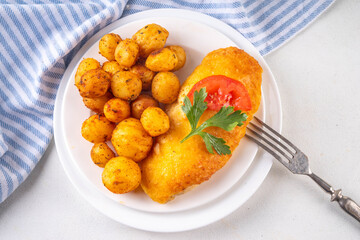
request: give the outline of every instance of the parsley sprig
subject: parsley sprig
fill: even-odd
[[[201,88],[199,92],[197,91],[194,92],[193,105],[191,103],[190,99],[186,96],[184,100],[184,104],[182,107],[183,112],[185,113],[189,121],[192,130],[185,138],[181,140],[181,144],[182,143],[192,136],[197,135],[201,136],[205,143],[207,150],[212,154],[214,154],[213,148],[219,155],[231,154],[230,147],[226,145],[224,139],[216,137],[215,136],[203,131],[205,129],[209,127],[214,126],[219,127],[227,131],[231,131],[237,126],[243,125],[243,122],[246,121],[247,117],[246,113],[243,113],[239,110],[234,112],[234,107],[230,106],[227,107],[223,106],[215,115],[204,122],[198,127],[197,126],[200,118],[207,108],[207,102],[205,102],[207,95],[206,88]]]

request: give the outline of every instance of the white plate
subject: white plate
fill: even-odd
[[[89,153],[93,145],[85,140],[81,135],[80,129],[84,120],[90,116],[90,111],[84,105],[77,89],[74,85],[74,78],[77,67],[79,63],[82,59],[91,57],[97,59],[102,63],[108,61],[99,54],[98,46],[100,37],[106,33],[113,32],[118,34],[124,38],[132,36],[137,30],[150,23],[156,23],[166,28],[171,33],[167,41],[167,45],[172,45],[179,44],[184,48],[187,54],[187,61],[185,65],[181,70],[176,72],[181,82],[185,81],[186,77],[190,75],[207,53],[219,48],[231,46],[236,46],[236,44],[223,34],[208,26],[191,20],[182,19],[171,17],[160,17],[143,19],[120,25],[116,23],[101,31],[102,35],[98,37],[98,35],[89,40],[89,43],[79,51],[72,62],[68,67],[68,71],[72,72],[69,78],[63,78],[62,82],[67,82],[64,94],[59,96],[62,100],[63,109],[60,118],[63,125],[62,132],[71,155],[69,159],[75,163],[80,174],[84,174],[87,179],[103,194],[117,202],[138,210],[153,212],[173,212],[186,210],[200,206],[209,202],[220,196],[232,187],[241,177],[246,171],[255,157],[258,147],[246,141],[242,141],[225,167],[219,171],[208,181],[202,184],[186,194],[181,195],[177,197],[172,201],[166,204],[159,204],[151,200],[147,195],[140,191],[136,191],[125,194],[114,194],[107,190],[102,183],[101,176],[103,169],[92,163]],[[263,118],[265,108],[261,106],[256,114]]]
[[[248,170],[257,150],[257,146],[246,139],[243,139],[237,151],[225,167],[213,176],[211,180],[165,205],[161,205],[153,202],[143,193],[133,193],[121,195],[112,194],[104,188],[101,182],[101,169],[91,163],[89,155],[91,144],[84,141],[80,134],[81,123],[89,116],[89,111],[83,106],[77,90],[73,85],[74,74],[76,67],[83,57],[94,57],[101,61],[105,61],[97,52],[97,41],[105,34],[111,32],[119,33],[123,37],[131,37],[136,30],[149,23],[157,23],[168,29],[170,34],[167,44],[178,44],[184,46],[188,56],[188,60],[183,70],[176,72],[180,79],[184,80],[207,53],[218,48],[235,45],[243,49],[258,60],[264,70],[263,77],[263,99],[260,117],[267,108],[266,121],[278,131],[281,127],[281,109],[280,100],[275,80],[263,59],[255,48],[235,30],[218,20],[205,15],[189,11],[169,9],[147,11],[132,15],[119,20],[103,29],[88,41],[73,59],[65,73],[59,89],[54,111],[54,128],[55,140],[60,159],[68,176],[82,195],[100,211],[120,222],[134,227],[146,230],[167,232],[188,230],[209,224],[225,216],[235,210],[253,194],[265,177],[271,166],[271,160],[259,156]],[[246,174],[240,179],[247,169]]]

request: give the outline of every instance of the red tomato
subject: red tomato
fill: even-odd
[[[193,102],[193,95],[195,91],[199,91],[200,89],[205,87],[208,95],[205,100],[208,104],[208,109],[218,111],[220,110],[222,106],[233,106],[235,111],[238,110],[246,111],[251,110],[252,106],[250,97],[248,92],[244,85],[240,82],[231,78],[221,75],[214,75],[205,78],[195,84],[188,94],[189,99]]]

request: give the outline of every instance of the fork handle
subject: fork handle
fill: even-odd
[[[340,188],[339,190],[335,190],[333,194],[331,196],[331,201],[337,201],[343,210],[352,216],[357,220],[360,222],[360,206],[354,201],[350,198],[342,195],[342,191]]]
[[[337,201],[343,210],[352,216],[357,220],[360,222],[360,206],[354,201],[350,198],[342,195],[342,191],[341,189],[337,190],[334,190],[329,184],[319,177],[313,173],[310,173],[308,176],[312,178],[323,190],[330,194],[331,194],[331,201]]]

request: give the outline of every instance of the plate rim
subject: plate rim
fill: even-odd
[[[146,18],[154,18],[154,16],[163,17],[175,17],[198,22],[213,28],[226,36],[237,45],[239,41],[235,38],[240,38],[250,44],[247,47],[251,49],[251,55],[261,62],[261,65],[267,69],[274,88],[279,110],[279,122],[277,128],[277,130],[281,131],[282,123],[282,112],[280,96],[275,79],[264,59],[251,43],[247,40],[237,31],[220,20],[204,14],[188,10],[176,9],[154,9],[140,12],[127,16],[116,21],[101,30],[93,36],[83,45],[82,49],[93,45],[95,40],[101,36],[104,32],[110,32],[111,30],[128,23]],[[102,200],[97,196],[92,196],[91,201],[89,198],[89,193],[85,193],[85,189],[78,186],[79,182],[71,174],[71,170],[64,160],[66,155],[70,152],[61,152],[59,146],[64,145],[64,139],[61,138],[61,133],[57,131],[61,125],[61,121],[58,122],[62,107],[62,100],[59,96],[65,91],[66,87],[65,81],[61,81],[55,103],[54,116],[54,135],[56,147],[60,161],[68,177],[74,186],[86,200],[92,204],[95,208],[109,217],[123,224],[136,228],[150,231],[165,232],[176,232],[189,230],[201,227],[212,223],[226,216],[238,208],[247,200],[248,200],[259,187],[265,178],[270,169],[272,164],[272,160],[267,160],[267,166],[264,170],[264,175],[257,186],[254,188],[252,193],[241,203],[214,219],[208,219],[204,222],[195,226],[175,226],[172,228],[162,228],[160,227],[156,229],[145,226],[140,226],[135,223],[129,223],[113,216],[109,210],[110,209],[102,209],[95,203]],[[142,213],[144,215],[165,215],[169,213],[149,212],[142,212],[116,203],[120,207],[136,214]],[[80,55],[75,55],[65,72],[62,79],[69,78],[72,72],[70,66],[79,61],[81,57]],[[180,214],[183,212],[174,212],[170,215]],[[201,208],[208,206],[210,203],[200,207]],[[246,177],[246,172],[245,174],[242,178]],[[260,154],[261,156],[261,151],[255,158]],[[86,180],[85,176],[81,176]],[[87,188],[91,189],[88,185]],[[112,201],[114,200],[106,198]],[[254,160],[252,165],[254,165]]]

